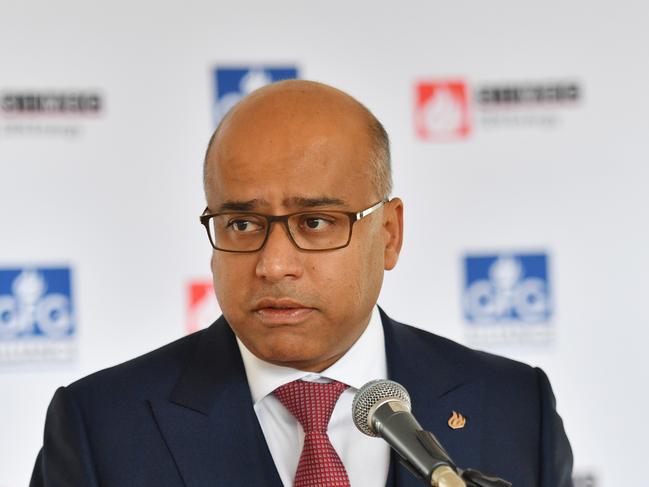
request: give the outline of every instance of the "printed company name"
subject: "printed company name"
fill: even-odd
[[[99,94],[90,92],[24,92],[6,92],[1,94],[0,101],[0,109],[7,114],[94,114],[100,112],[102,108],[102,99]]]
[[[568,82],[569,83],[531,84],[493,86],[485,86],[478,89],[477,94],[477,100],[479,105],[486,106],[500,106],[530,104],[542,105],[543,104],[552,104],[573,103],[578,101],[580,97],[580,91],[579,87],[576,83]]]

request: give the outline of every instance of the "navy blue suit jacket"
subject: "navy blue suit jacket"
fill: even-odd
[[[234,335],[223,316],[210,327],[136,359],[96,373],[57,390],[48,409],[43,446],[37,458],[30,487],[155,487],[282,486],[253,408],[253,403]],[[517,487],[571,487],[572,455],[547,377],[540,369],[471,349],[435,335],[393,321],[382,312],[389,377],[403,385],[411,395],[414,414],[424,428],[434,433],[460,467],[470,467],[507,479]],[[414,487],[422,484],[392,458],[387,487]],[[452,411],[458,411],[468,419],[465,428],[453,430],[446,424]]]

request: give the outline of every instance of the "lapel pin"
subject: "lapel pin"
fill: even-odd
[[[452,414],[448,421],[448,426],[454,430],[463,428],[466,424],[466,418],[461,414],[455,411],[452,411]]]

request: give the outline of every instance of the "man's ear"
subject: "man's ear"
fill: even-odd
[[[394,198],[384,205],[383,218],[384,245],[384,266],[385,270],[391,270],[396,266],[401,248],[403,237],[403,201],[398,198]]]

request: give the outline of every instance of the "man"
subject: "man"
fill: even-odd
[[[285,81],[255,91],[229,112],[211,139],[205,158],[206,210],[201,218],[214,250],[211,261],[216,295],[224,315],[209,328],[132,361],[94,374],[56,392],[48,411],[44,445],[37,460],[31,486],[316,486],[416,486],[421,482],[399,465],[383,441],[364,436],[353,427],[349,408],[355,391],[369,380],[389,377],[404,385],[412,397],[414,414],[425,428],[435,433],[459,466],[475,468],[506,479],[521,487],[570,487],[572,456],[547,378],[541,371],[506,359],[471,350],[437,336],[395,322],[376,307],[384,271],[395,267],[402,244],[403,204],[398,198],[390,199],[390,165],[387,135],[378,121],[359,102],[334,88],[308,81]],[[446,422],[454,410],[462,419],[451,428]]]

